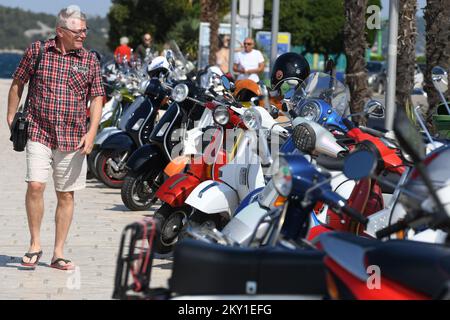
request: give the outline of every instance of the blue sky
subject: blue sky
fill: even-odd
[[[56,15],[60,9],[69,6],[67,5],[75,4],[79,5],[83,12],[91,16],[95,15],[106,16],[107,13],[111,4],[110,0],[42,0],[0,0],[0,5],[12,7],[17,7],[35,12],[42,12]]]
[[[35,0],[0,0],[0,5],[3,5],[13,7],[18,7],[36,12],[43,12],[52,14],[56,14],[60,9],[71,4],[77,4],[81,7],[83,11],[90,15],[95,15],[106,16],[107,13],[111,4],[110,0]],[[389,0],[382,0],[383,9],[382,10],[382,16],[387,18],[388,16]],[[422,16],[423,14],[421,9],[425,6],[427,0],[418,0],[418,15]],[[281,6],[284,0],[281,0]]]

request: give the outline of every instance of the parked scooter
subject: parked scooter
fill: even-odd
[[[146,80],[142,81],[140,91],[142,95],[138,97],[122,116],[118,127],[119,131],[109,135],[100,145],[95,165],[100,180],[110,187],[117,188],[121,188],[126,172],[125,165],[127,160],[138,147],[149,143],[150,134],[153,129],[160,105],[165,104],[167,93],[152,89],[160,87],[160,76],[164,80],[169,74],[170,70],[169,62],[163,57],[155,58],[149,68],[149,74],[152,78],[150,81]]]
[[[173,88],[171,96],[173,101],[150,135],[149,143],[137,149],[131,156],[126,164],[127,172],[121,192],[122,200],[127,207],[132,210],[145,210],[151,207],[156,200],[155,193],[163,182],[164,174],[163,170],[174,158],[186,152],[196,153],[197,148],[201,148],[201,143],[202,130],[208,127],[212,122],[211,112],[203,107],[204,102],[213,97],[205,95],[205,90],[189,79],[179,83]]]
[[[426,229],[440,230],[446,235],[440,245],[403,240],[390,240],[383,242],[337,233],[325,234],[320,237],[320,244],[327,255],[324,261],[327,268],[327,283],[330,297],[334,299],[412,299],[416,300],[431,299],[448,299],[450,291],[448,284],[450,279],[450,267],[448,263],[450,256],[448,231],[450,231],[450,204],[448,195],[450,186],[439,166],[448,158],[449,147],[442,147],[425,157],[425,147],[420,136],[402,111],[398,109],[394,125],[394,131],[403,149],[414,160],[415,168],[403,190],[401,200],[408,209],[408,214],[402,219],[377,232],[379,239],[395,234],[404,233],[409,229],[420,231]],[[372,285],[383,284],[375,290],[368,286],[371,266],[377,266],[381,271],[380,278]],[[351,248],[355,255],[350,256],[346,253]],[[429,166],[434,162],[436,166]]]

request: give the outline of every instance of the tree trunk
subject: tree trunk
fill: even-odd
[[[201,22],[209,22],[210,26],[210,35],[209,58],[209,65],[216,65],[216,53],[219,49],[218,28],[219,30],[219,12],[220,2],[212,0],[201,0]]]
[[[367,72],[365,68],[365,50],[367,47],[365,32],[365,15],[367,4],[367,0],[345,0],[344,4],[346,20],[344,26],[344,48],[347,59],[346,82],[350,90],[350,110],[352,114],[363,111],[365,100],[370,96],[368,88],[367,77]],[[360,124],[366,124],[366,117],[362,116],[358,116],[353,119]]]
[[[424,88],[428,95],[428,100],[429,108],[427,114],[427,122],[430,128],[432,127],[432,115],[435,110],[436,105],[440,103],[440,98],[432,83],[431,76],[431,71],[434,66],[440,66],[449,71],[450,63],[450,7],[447,0],[427,0],[427,4],[424,11],[424,17],[426,24],[426,70],[424,76]],[[447,93],[447,100],[450,95],[450,89]]]
[[[414,85],[415,57],[415,50],[417,30],[416,27],[416,14],[417,4],[416,0],[399,0],[399,22],[397,70],[396,97],[396,101],[397,107],[406,108],[412,106],[411,95]]]

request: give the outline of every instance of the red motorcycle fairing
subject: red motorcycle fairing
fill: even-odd
[[[386,146],[380,138],[371,135],[363,132],[360,128],[353,128],[347,132],[347,136],[354,139],[360,143],[366,141],[372,143],[374,146],[373,150],[378,154],[379,158],[383,163],[384,169],[397,173],[401,175],[405,170],[402,159],[397,155],[397,149],[393,149]]]
[[[380,186],[373,180],[368,178],[367,178],[359,181],[355,186],[347,202],[349,206],[362,213],[366,217],[383,209],[384,207],[384,202]],[[345,215],[339,215],[330,208],[328,208],[327,215],[327,224],[313,227],[309,232],[307,238],[309,241],[313,241],[321,234],[332,231],[341,231],[350,232],[361,235],[364,233],[364,229],[361,225]]]
[[[196,187],[203,181],[198,177],[188,173],[181,173],[173,176],[166,180],[162,186],[157,190],[156,195],[161,201],[166,203],[173,207],[179,207],[183,205],[186,199],[195,187]]]
[[[325,265],[327,268],[327,278],[329,291],[331,286],[334,292],[329,292],[332,297],[336,299],[336,298],[364,300],[429,300],[431,298],[411,290],[383,277],[379,280],[380,288],[372,288],[368,285],[368,281],[362,281],[350,273],[329,257],[327,256],[324,260]]]

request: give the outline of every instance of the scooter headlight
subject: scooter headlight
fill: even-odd
[[[288,162],[283,158],[279,158],[279,164],[278,171],[274,174],[272,178],[275,188],[280,195],[284,197],[288,197],[291,192],[292,188],[292,175],[289,166]]]
[[[213,112],[213,118],[216,123],[222,126],[224,126],[229,123],[230,117],[229,111],[227,107],[222,105],[220,105],[216,107]]]
[[[147,88],[150,82],[150,80],[144,80],[146,81],[141,81],[139,85],[138,92],[143,95],[144,94],[145,94]]]
[[[175,101],[179,103],[184,101],[187,97],[189,92],[189,89],[187,85],[185,84],[177,84],[173,89],[171,94],[171,98]]]
[[[245,111],[242,117],[242,119],[246,127],[251,130],[259,130],[261,127],[262,122],[262,118],[259,112],[254,108],[250,108]]]
[[[308,120],[316,122],[319,120],[321,112],[320,106],[316,102],[312,101],[309,101],[301,107],[301,109],[299,113],[299,116],[303,117]]]
[[[309,154],[313,152],[315,148],[316,139],[316,135],[314,130],[308,123],[302,123],[294,127],[292,136],[294,143],[297,149],[301,151]]]

